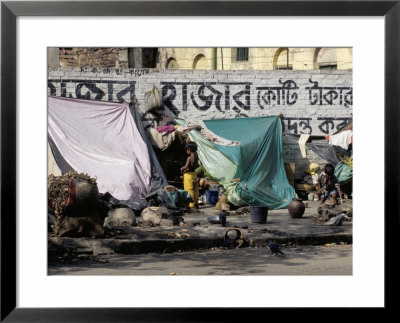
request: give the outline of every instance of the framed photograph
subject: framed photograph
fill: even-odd
[[[399,280],[390,272],[392,255],[397,254],[392,239],[398,232],[398,216],[392,205],[398,198],[398,142],[400,1],[165,1],[1,1],[1,322],[47,321],[58,322],[192,321],[233,319],[241,311],[256,309],[314,307],[326,308],[369,307],[392,309],[393,301],[389,296],[388,281]],[[99,102],[91,111],[110,105],[117,109],[126,109],[138,99],[143,108],[149,100],[147,96],[161,95],[172,117],[186,119],[193,115],[219,122],[205,124],[217,134],[235,134],[230,125],[221,124],[221,115],[239,118],[280,115],[276,120],[297,147],[299,137],[313,135],[324,140],[350,128],[356,139],[351,165],[354,193],[352,219],[350,274],[338,260],[330,273],[295,271],[303,262],[300,255],[296,263],[282,261],[282,274],[236,275],[241,269],[210,275],[184,275],[169,267],[169,274],[134,273],[128,265],[117,271],[86,274],[76,266],[49,266],[49,248],[55,245],[48,235],[48,143],[59,166],[62,158],[71,169],[76,169],[74,150],[60,144],[73,136],[69,129],[77,130],[74,108],[89,99]],[[92,55],[90,48],[110,48],[110,56],[118,63],[113,68],[89,69],[90,64],[74,65],[73,61],[83,61]],[[120,201],[127,200],[123,186],[128,177],[118,174],[120,186],[113,193]],[[250,181],[242,184],[239,177],[233,184],[244,189],[247,198],[254,197]],[[104,150],[100,142],[94,151],[88,144],[84,153],[91,154]],[[182,174],[167,175],[169,187]],[[154,62],[137,62],[140,56],[154,57]],[[199,198],[185,183],[182,175],[182,189]],[[266,84],[261,70],[271,70],[271,76]],[[88,130],[81,124],[82,147]],[[287,208],[289,201],[284,199],[275,208]],[[107,184],[99,176],[98,183],[101,192]],[[159,268],[154,258],[147,267]],[[153,84],[160,88],[161,92],[150,92]],[[173,124],[165,122],[155,124],[167,128]],[[300,299],[286,298],[299,293],[303,294]],[[204,197],[210,205],[211,196],[210,190]],[[251,64],[249,56],[258,58],[258,63]],[[154,127],[154,119],[145,119],[149,126]],[[136,175],[146,177],[144,167]],[[184,146],[189,157],[192,146]],[[167,120],[167,114],[162,113],[159,120]],[[220,149],[227,155],[229,145]],[[225,71],[210,74],[208,69]],[[244,266],[238,257],[235,266]],[[81,241],[81,250],[89,245]],[[104,53],[97,60],[106,59]],[[263,127],[257,123],[254,130]]]

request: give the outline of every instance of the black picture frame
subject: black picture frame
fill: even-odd
[[[230,319],[236,321],[240,312],[245,315],[246,310],[225,308],[211,309],[179,308],[179,300],[176,308],[120,308],[56,308],[16,308],[16,186],[16,132],[17,128],[16,121],[16,20],[18,16],[384,16],[385,20],[385,159],[385,200],[385,309],[392,309],[394,305],[390,295],[391,286],[398,286],[398,275],[391,275],[392,263],[398,253],[396,245],[389,242],[398,234],[399,224],[399,212],[392,206],[400,200],[399,191],[399,128],[397,124],[399,119],[400,77],[400,47],[400,1],[331,1],[197,1],[107,1],[97,2],[95,7],[91,1],[60,1],[1,1],[1,8],[1,287],[1,322],[134,322],[150,321],[154,322],[223,321]]]

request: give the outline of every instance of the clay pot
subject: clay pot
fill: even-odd
[[[296,198],[295,197],[289,205],[288,208],[289,213],[292,218],[300,218],[303,216],[305,209],[305,205],[302,200],[303,199]]]

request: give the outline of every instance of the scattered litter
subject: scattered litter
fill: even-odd
[[[244,207],[241,207],[237,209],[235,213],[236,215],[240,215],[248,213],[250,213],[250,207],[248,206]]]
[[[330,247],[335,246],[338,244],[336,243],[327,243],[326,242],[325,247]]]
[[[173,232],[174,233],[170,233],[169,232],[168,237],[173,238],[184,238],[191,237],[191,235],[187,233]]]
[[[331,218],[326,222],[325,221],[324,225],[333,226],[341,226],[344,220],[350,221],[350,218],[348,217],[343,213],[340,214]]]
[[[170,272],[169,275],[176,275],[176,273],[174,272]]]
[[[132,209],[128,208],[117,208],[109,211],[107,215],[108,215],[105,219],[104,223],[104,227],[123,226],[132,226],[136,225],[136,218],[135,214]]]

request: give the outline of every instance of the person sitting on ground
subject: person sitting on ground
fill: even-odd
[[[198,202],[199,194],[199,187],[197,177],[195,170],[199,165],[199,159],[196,152],[197,150],[197,144],[194,142],[189,142],[185,148],[186,152],[188,156],[185,166],[181,167],[181,171],[183,174],[184,190],[188,191],[193,198],[194,202],[189,205],[192,209],[194,207],[199,210]]]
[[[204,166],[199,159],[199,164],[200,166],[195,169],[195,172],[198,178],[205,178],[207,181],[218,182],[218,179],[215,178],[211,176],[212,175],[208,173]]]
[[[200,178],[199,181],[199,186],[201,189],[208,190],[210,187],[210,185],[206,178]]]
[[[318,180],[317,189],[318,187],[318,194],[320,194],[320,203],[323,204],[327,198],[331,197],[333,202],[337,205],[337,198],[339,194],[341,200],[342,202],[342,194],[341,190],[340,185],[337,178],[334,174],[334,166],[330,164],[326,164],[323,172],[319,175]]]

